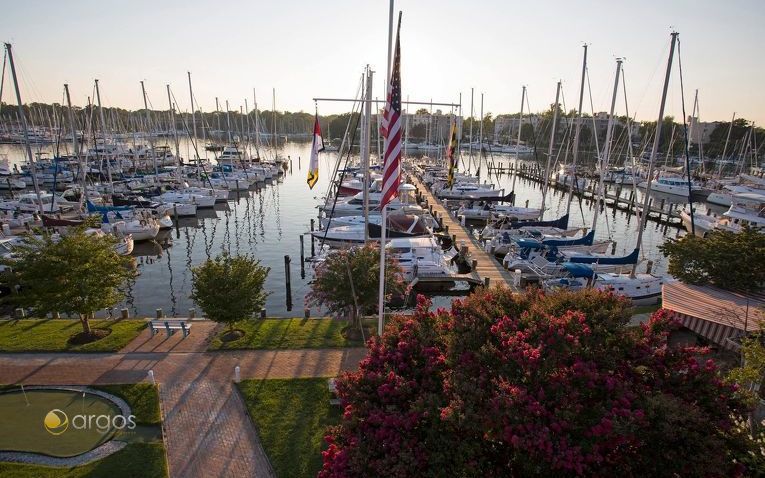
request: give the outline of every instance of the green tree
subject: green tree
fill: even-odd
[[[120,301],[124,296],[121,289],[127,281],[135,276],[132,259],[118,254],[115,250],[116,241],[109,235],[88,235],[81,229],[76,229],[64,236],[46,234],[41,237],[28,236],[23,244],[14,249],[14,258],[1,261],[7,268],[4,273],[6,281],[19,291],[9,296],[8,300],[22,307],[29,307],[40,315],[57,312],[79,316],[85,337],[94,338],[88,321],[94,311],[110,307]]]
[[[326,307],[330,313],[349,313],[353,324],[357,325],[360,314],[371,313],[375,311],[378,305],[380,252],[378,245],[372,244],[366,246],[332,251],[317,268],[311,291],[308,298],[310,303]],[[403,294],[405,288],[401,275],[401,270],[396,261],[388,255],[386,256],[385,285],[386,297]]]
[[[746,227],[739,233],[721,230],[710,231],[703,239],[691,234],[687,235],[676,241],[668,241],[659,247],[665,257],[669,258],[668,272],[684,282],[700,285],[711,284],[724,289],[747,291],[761,290],[765,284],[765,244],[765,235],[752,228]]]
[[[233,331],[233,327],[236,322],[249,318],[256,312],[260,311],[265,304],[267,294],[263,289],[270,268],[261,266],[259,261],[247,255],[232,256],[224,252],[213,259],[209,259],[198,266],[192,268],[192,292],[191,297],[202,309],[210,320],[228,325],[229,331]]]
[[[417,109],[415,114],[421,114],[426,115],[430,114],[428,110],[429,109],[424,108],[420,108],[418,109]]]

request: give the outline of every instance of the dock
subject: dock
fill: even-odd
[[[504,269],[500,263],[485,251],[483,247],[474,236],[451,215],[448,210],[415,176],[411,176],[410,181],[417,189],[417,196],[422,198],[431,214],[439,221],[444,233],[453,236],[456,248],[467,247],[474,264],[473,273],[486,286],[498,284],[513,288],[514,280],[510,273]]]

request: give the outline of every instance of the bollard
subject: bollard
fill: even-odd
[[[490,281],[491,281],[490,277],[485,277],[484,280],[484,286],[487,288],[491,287],[490,286]]]
[[[611,251],[612,255],[615,255],[616,248],[617,246],[617,242],[615,241],[613,241],[612,245],[612,249]]]
[[[156,318],[159,319],[163,318],[163,309],[161,308],[157,308],[156,311]]]
[[[304,260],[305,262],[304,255],[304,237],[302,234],[299,236],[300,242],[300,253],[301,267],[304,267]]]
[[[529,204],[529,200],[526,200],[525,203],[525,207],[528,208]]]
[[[471,263],[471,269],[472,271],[476,271],[477,269],[478,261],[475,259],[473,259]]]
[[[299,171],[301,168],[301,158],[302,157],[298,156],[298,161]]]
[[[260,317],[261,319],[265,319],[267,317],[267,313],[266,309],[261,309],[260,313]]]
[[[129,319],[129,311],[127,308],[123,308],[120,312],[121,312],[121,317],[124,321],[125,320]]]
[[[241,366],[237,365],[234,370],[234,379],[235,383],[239,383],[241,379],[240,376],[240,367]]]
[[[195,308],[189,308],[188,315],[188,319],[191,320],[195,319],[196,312]]]
[[[460,247],[460,254],[464,257],[466,257],[469,251],[468,246],[463,244]]]
[[[457,241],[456,234],[452,234],[451,239],[452,237],[452,244],[456,246],[457,245]],[[448,233],[448,230],[447,231]]]
[[[449,226],[447,225],[443,225],[442,221],[441,224],[441,225],[444,230],[445,233],[448,233],[449,231]]]
[[[315,257],[315,239],[313,235],[314,234],[311,234],[311,257]],[[315,231],[315,221],[313,218],[310,220],[311,228],[311,232]]]
[[[148,378],[153,385],[156,385],[156,382],[154,373],[153,369],[150,369],[147,374]]]
[[[285,275],[286,297],[286,306],[288,311],[292,311],[291,279],[290,268],[290,263],[291,261],[289,255],[284,256]]]
[[[309,319],[310,317],[310,308],[305,308],[304,311],[304,317],[305,319]]]
[[[647,260],[646,270],[646,274],[650,274],[653,266],[653,261],[649,260],[648,262]]]

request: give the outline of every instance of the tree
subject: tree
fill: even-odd
[[[261,266],[259,261],[247,255],[232,256],[224,252],[213,259],[209,259],[198,266],[192,268],[192,292],[191,297],[202,309],[208,317],[215,322],[227,324],[231,333],[235,323],[241,320],[249,318],[256,312],[260,311],[263,307],[268,294],[263,290],[264,284],[271,268]]]
[[[765,284],[765,251],[765,235],[752,228],[745,227],[738,233],[721,230],[713,230],[707,233],[703,239],[691,234],[685,236],[679,240],[666,242],[659,247],[665,257],[669,257],[668,273],[685,282],[698,285],[711,284],[724,289],[747,291],[761,290]]]
[[[450,310],[429,311],[429,302],[420,296],[414,317],[399,316],[389,323],[383,336],[371,339],[369,352],[356,371],[345,373],[336,383],[345,410],[340,424],[329,431],[321,478],[341,476],[420,477],[457,476],[737,476],[764,466],[756,445],[734,421],[747,410],[734,391],[735,387],[721,380],[713,361],[703,359],[704,349],[667,347],[667,335],[676,326],[662,310],[637,331],[625,327],[630,315],[629,302],[614,295],[593,290],[545,294],[535,290],[520,295],[505,288],[481,289],[464,300],[454,301]],[[750,456],[747,465],[740,464],[744,456]]]
[[[79,316],[85,340],[99,338],[91,331],[89,319],[94,311],[110,307],[120,301],[124,296],[121,289],[127,281],[135,276],[132,259],[118,254],[115,250],[116,241],[109,235],[87,235],[82,228],[77,228],[65,236],[45,234],[41,237],[27,236],[23,244],[14,249],[13,258],[1,261],[7,268],[4,274],[8,283],[18,289],[18,293],[9,295],[8,300],[22,307],[32,308],[37,314],[43,315],[56,312]]]
[[[424,108],[421,108],[417,109],[415,114],[420,115],[428,115],[430,114],[428,109]]]
[[[377,309],[379,293],[380,255],[379,245],[371,244],[367,246],[336,250],[330,253],[324,261],[317,266],[311,292],[307,295],[309,303],[326,307],[330,313],[350,313],[352,324],[357,324],[360,314],[372,313]],[[401,270],[394,258],[386,255],[385,288],[387,298],[402,294],[405,289],[401,274]]]

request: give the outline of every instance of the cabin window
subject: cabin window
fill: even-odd
[[[623,287],[619,287],[619,288],[617,289],[621,291],[625,289]]]

